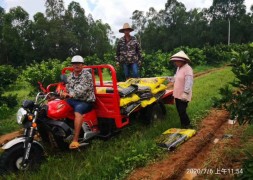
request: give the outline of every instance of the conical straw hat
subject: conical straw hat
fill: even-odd
[[[185,51],[179,51],[179,52],[171,56],[171,61],[175,61],[178,60],[190,62],[190,58],[183,52]]]

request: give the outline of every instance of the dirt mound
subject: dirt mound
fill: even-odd
[[[209,149],[211,144],[213,144],[213,139],[223,134],[225,129],[229,126],[227,122],[229,116],[228,112],[222,110],[218,110],[214,109],[202,122],[199,129],[194,137],[193,137],[179,147],[173,152],[169,152],[167,156],[163,160],[149,165],[143,168],[137,169],[130,174],[128,178],[129,180],[152,179],[174,179],[172,180],[179,179],[191,179],[191,177],[184,176],[186,168],[188,168],[189,163],[192,163],[190,167],[198,168],[200,163],[206,157],[206,153]]]
[[[21,131],[17,131],[10,133],[0,136],[0,146],[15,138],[19,136],[23,133],[23,130],[19,130]]]

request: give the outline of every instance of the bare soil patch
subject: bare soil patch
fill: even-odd
[[[167,154],[165,158],[161,161],[150,164],[148,166],[134,170],[127,179],[130,180],[137,180],[146,179],[150,180],[167,179],[174,179],[172,180],[181,179],[201,179],[206,178],[208,172],[203,170],[207,169],[212,170],[212,174],[209,172],[210,175],[214,175],[219,168],[226,168],[227,171],[240,167],[240,163],[231,163],[231,159],[227,160],[226,158],[230,158],[224,155],[227,146],[234,147],[240,145],[240,135],[244,128],[245,127],[239,127],[235,123],[234,125],[228,124],[229,113],[225,110],[221,110],[213,109],[207,117],[202,121],[200,126],[195,135],[190,139],[186,142],[180,146],[174,151]],[[224,179],[230,179],[233,174],[228,172],[220,175]],[[233,132],[232,137],[229,136],[228,132]]]
[[[0,136],[0,146],[17,137],[21,135],[23,131],[24,130],[20,130],[18,131],[17,131],[10,133]]]
[[[194,78],[202,76],[207,75],[212,72],[213,72],[223,69],[224,67],[220,68],[216,68],[201,72],[197,73],[194,73]]]

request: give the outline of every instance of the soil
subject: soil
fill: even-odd
[[[202,121],[200,126],[197,129],[197,133],[191,138],[172,152],[168,152],[162,160],[148,165],[142,168],[136,169],[128,176],[128,180],[159,180],[166,179],[177,180],[185,179],[183,180],[198,179],[208,179],[207,176],[225,179],[230,179],[240,167],[240,163],[235,163],[239,159],[228,157],[226,156],[227,148],[232,148],[240,145],[240,136],[245,127],[242,127],[237,124],[228,124],[229,113],[224,110],[213,109],[207,117]],[[233,134],[226,134],[231,133]]]
[[[19,136],[23,133],[23,130],[19,130],[21,131],[17,131],[10,133],[0,136],[0,147],[4,144],[13,139]]]

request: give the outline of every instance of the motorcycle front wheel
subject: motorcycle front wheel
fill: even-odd
[[[24,144],[22,143],[20,143],[15,145],[9,149],[6,150],[2,153],[0,161],[0,168],[2,171],[3,172],[14,172],[19,171],[34,170],[38,169],[41,163],[44,159],[44,150],[37,144],[33,143],[31,149],[29,157],[29,161],[27,166],[25,167],[24,168],[21,164],[23,158],[24,152]]]

